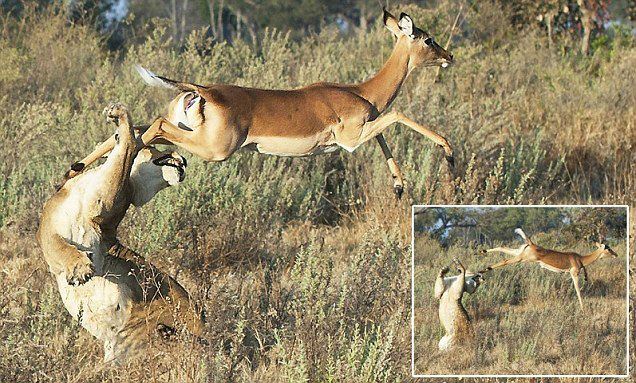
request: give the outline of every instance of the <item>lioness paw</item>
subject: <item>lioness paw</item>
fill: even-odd
[[[175,335],[177,330],[173,327],[161,323],[157,323],[156,329],[158,333],[162,338],[167,339]]]
[[[118,102],[112,103],[104,109],[104,115],[105,113],[108,121],[116,123],[114,124],[119,124],[119,120],[127,115],[127,108],[122,104]]]
[[[85,254],[73,265],[71,265],[67,271],[67,282],[71,285],[80,285],[86,283],[94,274],[94,267],[87,253],[83,253]]]

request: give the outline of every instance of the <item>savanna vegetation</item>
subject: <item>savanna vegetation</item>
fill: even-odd
[[[173,381],[403,381],[411,378],[410,286],[411,203],[631,203],[636,196],[633,150],[636,129],[636,49],[628,18],[594,28],[586,54],[581,54],[581,31],[576,17],[566,23],[560,7],[550,34],[545,22],[536,20],[545,11],[528,8],[533,17],[519,18],[520,10],[497,1],[464,2],[450,46],[457,62],[445,70],[423,68],[410,75],[393,107],[447,137],[456,150],[455,168],[448,168],[441,150],[419,135],[398,125],[385,133],[407,181],[404,199],[396,203],[381,149],[372,141],[352,153],[340,152],[313,158],[277,158],[241,151],[222,163],[206,163],[190,155],[186,183],[163,193],[142,209],[131,209],[120,229],[120,240],[175,277],[206,310],[208,344],[175,343],[163,360],[148,359],[121,370],[101,364],[101,345],[69,318],[34,239],[41,207],[71,163],[83,157],[113,131],[100,112],[114,99],[128,106],[136,123],[147,123],[164,111],[171,92],[147,87],[132,69],[138,63],[162,75],[202,83],[226,83],[269,88],[291,88],[317,81],[360,82],[377,71],[391,52],[394,38],[381,25],[381,11],[374,3],[367,25],[345,30],[337,17],[323,18],[312,28],[296,28],[281,21],[255,21],[254,40],[249,32],[237,33],[235,11],[223,7],[225,31],[235,31],[231,40],[202,28],[182,31],[180,18],[141,18],[152,7],[138,8],[118,43],[93,24],[94,19],[57,3],[0,1],[0,281],[0,382],[143,381],[164,378],[165,366],[174,366]],[[416,23],[445,44],[462,3],[440,1],[392,8],[393,13],[408,12]],[[505,275],[532,275],[536,301],[562,290],[568,299],[562,307],[581,323],[568,281],[521,267],[505,271]],[[591,271],[592,288],[602,289],[617,263],[603,261]],[[491,281],[470,300],[504,291]],[[499,297],[510,308],[509,319],[532,317],[518,314],[512,297]],[[429,327],[418,327],[418,336],[440,334],[434,319]],[[534,342],[515,352],[510,359],[546,346]],[[592,307],[603,307],[604,298],[585,290]],[[483,307],[483,317],[494,323],[494,306]],[[439,246],[433,241],[419,238],[417,246]],[[503,343],[492,343],[487,350],[496,354]],[[600,324],[610,313],[594,314]],[[426,303],[417,302],[415,310],[426,310]],[[416,371],[427,368],[419,357]],[[607,369],[620,368],[618,357]],[[488,366],[498,368],[494,354]]]
[[[415,232],[414,265],[414,322],[415,374],[520,375],[622,375],[626,374],[627,333],[626,236],[627,220],[625,208],[427,208],[414,217],[422,229]],[[469,271],[476,272],[511,256],[500,253],[479,254],[479,250],[502,246],[516,249],[524,243],[522,238],[510,239],[506,236],[520,226],[534,243],[544,248],[588,254],[597,248],[591,239],[585,240],[585,231],[603,232],[604,242],[618,254],[618,258],[604,258],[586,267],[590,278],[581,286],[584,311],[580,308],[569,273],[554,273],[531,263],[511,265],[485,273],[483,282],[475,294],[464,294],[463,302],[475,328],[476,346],[471,350],[465,348],[450,354],[437,351],[437,345],[444,332],[438,320],[438,302],[433,295],[434,284],[440,267],[451,266],[449,276],[458,274],[451,261],[456,256]],[[455,217],[457,224],[443,228],[443,220],[449,216]]]

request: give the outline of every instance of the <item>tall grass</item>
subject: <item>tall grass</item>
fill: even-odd
[[[522,203],[627,202],[636,198],[631,151],[634,142],[636,53],[632,42],[600,44],[591,57],[579,57],[564,40],[561,50],[548,51],[546,37],[540,30],[516,31],[493,6],[489,17],[471,10],[452,48],[457,63],[435,79],[431,68],[413,72],[393,106],[448,138],[456,150],[456,168],[448,169],[440,148],[401,125],[390,129],[385,134],[408,183],[403,202],[394,202],[390,177],[380,150],[372,141],[351,154],[343,152],[306,159],[279,158],[241,151],[222,163],[206,163],[186,153],[190,164],[185,184],[163,192],[144,209],[131,209],[120,229],[120,239],[182,282],[208,312],[208,348],[177,346],[167,357],[176,361],[185,380],[196,381],[384,381],[404,380],[410,375],[409,280],[410,203]],[[71,322],[55,293],[55,287],[33,238],[41,207],[68,166],[113,132],[100,111],[114,99],[127,104],[136,123],[148,122],[162,113],[172,93],[146,87],[132,69],[138,63],[168,77],[203,83],[228,83],[260,87],[292,88],[316,81],[358,82],[377,72],[392,50],[393,38],[379,23],[367,33],[343,38],[333,28],[295,42],[279,31],[268,30],[258,47],[238,40],[232,45],[208,41],[202,33],[192,33],[185,46],[175,47],[160,19],[147,27],[145,41],[115,53],[106,50],[103,39],[88,27],[68,23],[63,13],[53,8],[25,11],[21,20],[8,17],[0,29],[0,219],[0,283],[5,287],[0,300],[0,381],[114,381],[157,378],[162,361],[153,361],[122,371],[100,367],[101,345]],[[457,10],[453,2],[442,2],[437,10],[407,9],[415,21],[444,41]]]

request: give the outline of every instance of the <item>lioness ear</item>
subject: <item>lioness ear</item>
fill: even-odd
[[[386,27],[388,29],[397,37],[401,34],[401,31],[397,21],[395,17],[384,8],[383,9],[383,20]]]
[[[401,31],[406,35],[410,37],[414,37],[414,25],[412,20],[409,15],[405,14],[406,13],[401,13],[398,25]]]

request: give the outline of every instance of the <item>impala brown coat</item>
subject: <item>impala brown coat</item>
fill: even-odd
[[[606,245],[598,243],[597,249],[586,255],[581,255],[574,252],[562,252],[543,248],[533,243],[530,238],[526,236],[522,229],[518,228],[514,231],[523,238],[526,243],[517,249],[499,247],[481,251],[484,253],[499,252],[513,256],[513,258],[507,259],[488,267],[479,273],[482,273],[513,264],[523,262],[535,262],[545,269],[555,272],[569,272],[573,281],[581,309],[583,309],[583,305],[580,291],[579,280],[579,274],[583,271],[586,282],[588,278],[586,265],[587,266],[602,258],[609,257],[616,258],[618,255]]]
[[[384,66],[375,76],[360,84],[317,83],[295,90],[273,90],[249,88],[231,85],[215,85],[205,86],[171,80],[138,67],[140,73],[148,84],[182,91],[170,104],[167,116],[158,118],[141,137],[144,143],[158,142],[175,144],[208,161],[223,161],[240,148],[244,147],[263,153],[285,156],[305,156],[333,151],[340,147],[352,151],[368,140],[377,137],[392,173],[396,193],[401,194],[403,182],[399,169],[382,135],[382,131],[395,122],[400,122],[443,147],[450,162],[453,158],[453,150],[445,138],[396,111],[386,112],[409,74],[416,66],[448,66],[452,61],[452,56],[437,44],[427,33],[416,27],[408,15],[402,14],[398,20],[385,10],[384,15],[385,26],[398,38],[393,52]],[[79,168],[83,168],[112,148],[112,138],[81,161]],[[72,171],[70,177],[78,172]]]

